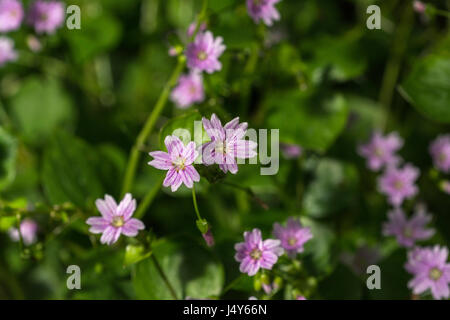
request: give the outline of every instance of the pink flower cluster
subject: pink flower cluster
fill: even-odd
[[[229,171],[234,175],[238,170],[236,159],[244,159],[253,157],[257,154],[255,150],[257,146],[256,142],[245,140],[244,138],[248,126],[247,123],[239,123],[239,117],[235,118],[223,126],[219,118],[214,113],[210,119],[202,118],[204,128],[211,140],[199,147],[202,152],[203,164],[207,165],[218,164],[221,170],[225,173]],[[168,170],[166,178],[162,184],[166,187],[170,186],[173,192],[177,190],[183,183],[187,188],[192,188],[194,182],[198,182],[200,177],[194,166],[194,162],[199,154],[196,150],[196,144],[192,141],[185,146],[181,140],[175,136],[168,136],[165,140],[165,144],[168,152],[160,151],[150,152],[149,155],[155,158],[147,164],[161,170]]]
[[[286,252],[289,257],[294,259],[297,253],[303,252],[305,243],[313,237],[310,229],[301,225],[299,221],[291,217],[288,219],[286,228],[277,223],[274,226],[273,235],[278,239],[271,239],[263,240],[260,229],[254,229],[250,232],[244,232],[244,242],[236,243],[235,248],[236,252],[235,256],[235,260],[240,263],[240,271],[251,276],[255,275],[260,269],[264,269],[271,270],[273,266],[277,261],[279,256]],[[267,285],[263,288],[266,292],[271,291],[274,287]]]
[[[27,13],[26,22],[34,28],[36,33],[40,34],[44,33],[51,34],[63,25],[65,17],[65,11],[64,4],[59,1],[50,1],[36,0],[31,3]],[[25,16],[25,12],[21,1],[17,0],[0,0],[0,33],[4,33],[18,30],[21,26]],[[14,41],[2,35],[0,38],[0,67],[9,62],[17,60],[17,53],[14,49]],[[27,37],[33,41],[27,40],[30,49],[35,52],[40,50],[40,42],[35,38]]]
[[[275,5],[282,0],[247,0],[247,6],[248,12],[251,18],[257,23],[262,20],[267,26],[270,26],[274,23],[272,22],[280,19],[280,15],[276,8],[275,9]]]

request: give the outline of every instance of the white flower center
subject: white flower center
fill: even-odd
[[[116,216],[118,217],[114,217],[111,224],[113,225],[111,226],[117,227],[115,228],[122,227],[124,224],[124,220],[122,216]]]
[[[186,166],[185,165],[185,158],[181,157],[178,157],[174,162],[173,160],[173,165],[175,166],[177,171],[184,170]]]
[[[436,268],[432,268],[430,271],[429,276],[432,280],[436,281],[440,279],[443,273],[440,269]]]
[[[198,59],[203,61],[207,59],[207,55],[206,52],[202,51],[200,51],[197,55]]]
[[[259,260],[262,256],[262,254],[261,250],[255,248],[255,249],[252,250],[250,254],[251,258],[255,260]]]
[[[220,141],[216,143],[215,148],[215,152],[221,154],[226,154],[228,152],[227,147],[227,145],[225,141]]]
[[[297,243],[297,239],[294,237],[289,237],[288,241],[287,241],[290,246],[295,246]]]

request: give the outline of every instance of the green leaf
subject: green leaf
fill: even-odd
[[[335,95],[331,99],[318,101],[310,97],[305,96],[301,91],[293,90],[276,94],[268,98],[265,103],[269,109],[269,113],[267,123],[268,128],[280,129],[280,140],[284,142],[296,143],[307,149],[311,149],[321,152],[325,152],[332,144],[344,128],[347,121],[348,109],[345,99],[339,95]]]
[[[236,0],[221,0],[219,1],[209,1],[208,5],[209,9],[213,11],[213,12],[217,12],[222,10],[228,7],[233,8],[233,6],[236,2]]]
[[[155,243],[153,247],[153,254],[157,259],[161,267],[175,291],[178,299],[183,299],[188,296],[194,298],[206,298],[219,295],[222,289],[224,282],[224,272],[223,267],[208,250],[193,243],[191,239],[175,239],[173,240],[162,240]],[[136,264],[133,276],[133,282],[136,294],[139,299],[173,299],[166,285],[150,257]]]
[[[185,145],[191,141],[195,141],[197,146],[198,146],[205,142],[209,139],[205,131],[201,122],[202,116],[197,110],[194,110],[177,117],[173,118],[166,123],[161,130],[159,138],[161,148],[164,150],[166,149],[164,142],[165,138],[170,135],[175,135],[179,137],[183,141]]]
[[[0,190],[2,190],[10,184],[14,180],[15,174],[15,162],[16,158],[17,150],[16,140],[6,131],[0,126]]]
[[[324,217],[349,207],[355,200],[358,182],[358,172],[354,166],[350,164],[344,164],[338,161],[330,159],[321,159],[318,163],[315,169],[315,180],[309,185],[304,197],[304,208],[307,214],[315,218]]]
[[[432,120],[444,123],[450,123],[450,54],[440,55],[433,54],[418,60],[413,66],[410,73],[402,85],[400,91],[405,98],[422,114]]]
[[[98,173],[98,159],[94,149],[81,140],[63,132],[54,135],[50,145],[45,149],[42,170],[42,181],[45,193],[52,204],[60,204],[68,201],[85,208],[87,204],[92,203],[95,199],[104,196],[104,191]]]
[[[131,245],[131,244],[126,246],[124,261],[124,266],[129,266],[139,262],[147,258],[151,255],[151,251],[146,251],[144,246],[142,245]]]
[[[18,125],[25,140],[33,144],[40,145],[50,136],[54,133],[55,129],[62,128],[71,127],[74,117],[74,111],[72,103],[69,97],[59,82],[53,78],[45,79],[35,77],[31,77],[25,80],[18,93],[12,100],[12,115]]]

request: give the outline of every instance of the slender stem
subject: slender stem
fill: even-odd
[[[396,34],[393,40],[393,46],[390,57],[387,63],[380,92],[379,98],[380,104],[384,107],[386,112],[383,126],[385,128],[393,96],[400,71],[403,58],[406,51],[409,37],[412,29],[413,11],[411,6],[407,6],[404,12],[399,25],[397,29]]]
[[[224,288],[220,294],[220,296],[222,296],[235,286],[237,282],[238,283],[243,277],[243,275],[241,275],[239,276],[232,281]]]
[[[151,204],[158,193],[161,187],[162,183],[164,179],[163,175],[148,192],[138,207],[136,212],[135,215],[136,218],[140,219],[144,216],[145,212],[147,209]]]
[[[122,187],[122,197],[125,193],[129,192],[133,184],[140,155],[140,150],[148,138],[152,130],[168,99],[172,87],[176,84],[185,64],[185,58],[183,55],[179,57],[177,65],[168,81],[164,87],[151,113],[147,119],[145,124],[137,138],[130,154],[124,179]]]
[[[154,254],[152,254],[151,257],[152,261],[153,261],[156,268],[171,294],[174,299],[174,300],[178,300],[176,293],[173,287],[169,281],[166,275],[158,261]]]
[[[197,203],[196,195],[195,190],[195,186],[193,186],[192,189],[192,194],[194,207],[198,220],[202,220],[201,215],[200,215]]]

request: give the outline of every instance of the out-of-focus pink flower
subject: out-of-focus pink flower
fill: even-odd
[[[205,97],[203,83],[202,75],[197,72],[192,72],[189,74],[180,76],[177,86],[173,90],[171,94],[171,99],[179,108],[184,109],[189,107],[195,103],[199,103],[203,101]]]
[[[24,14],[23,9],[21,2],[14,0],[0,0],[0,32],[7,32],[17,30],[20,26],[22,22]]]
[[[195,38],[194,42],[193,42],[188,45],[186,50],[187,64],[188,67],[194,70],[203,71],[210,73],[221,70],[222,66],[221,62],[218,59],[226,49],[225,45],[223,45],[223,37],[218,37],[214,39],[213,34],[209,31],[205,31],[207,32],[198,33]]]
[[[413,3],[413,7],[416,12],[422,14],[426,11],[426,4],[421,1],[415,0]]]
[[[204,118],[202,119],[204,128],[211,140],[212,141],[202,145],[202,157],[204,165],[218,164],[222,171],[226,174],[229,170],[234,175],[238,170],[238,166],[235,158],[242,159],[252,158],[257,155],[255,149],[258,147],[256,142],[244,139],[248,125],[247,123],[239,123],[239,117],[235,118],[223,126],[222,125],[220,120],[214,113],[210,120]]]
[[[380,177],[378,181],[379,191],[384,194],[388,196],[388,200],[394,207],[398,207],[402,204],[405,199],[411,198],[417,194],[418,190],[417,185],[416,187],[415,182],[419,175],[420,171],[415,167],[407,163],[403,168],[398,168],[392,167],[388,168],[384,174]]]
[[[253,231],[244,233],[245,242],[238,243],[234,246],[236,251],[235,257],[236,261],[240,262],[240,271],[243,273],[247,273],[250,277],[256,274],[260,268],[271,270],[273,266],[277,261],[279,256],[283,253],[283,249],[280,246],[280,241],[271,239],[262,240],[261,231],[258,229],[253,229]]]
[[[280,19],[280,15],[276,8],[275,9],[275,5],[282,0],[247,0],[247,6],[248,12],[251,18],[258,24],[261,19],[267,26],[270,26],[274,23],[272,22]]]
[[[164,141],[168,152],[158,151],[148,153],[155,159],[148,163],[149,165],[161,170],[168,170],[166,177],[163,184],[166,187],[170,186],[173,193],[184,183],[188,188],[192,188],[194,182],[198,182],[200,180],[200,176],[194,167],[193,164],[198,155],[195,142],[189,142],[187,146],[184,146],[183,142],[176,136],[172,135],[166,137]]]
[[[446,173],[450,172],[450,134],[442,135],[438,137],[434,140],[430,146],[430,153],[433,159],[433,162],[436,168]]]
[[[30,245],[36,242],[37,238],[38,225],[37,224],[34,220],[30,219],[26,219],[22,220],[20,226],[20,232],[22,236],[23,243],[26,245]],[[18,241],[20,240],[20,236],[19,231],[17,228],[11,228],[9,231],[9,235],[12,240],[14,241]]]
[[[14,48],[14,42],[10,39],[6,37],[1,37],[0,35],[0,67],[2,66],[8,62],[15,61],[17,58],[17,53]]]
[[[296,300],[308,300],[303,296],[298,295],[296,298]]]
[[[208,247],[210,247],[214,246],[215,243],[213,234],[212,233],[211,228],[209,228],[207,232],[203,234],[202,235]]]
[[[65,8],[63,3],[59,1],[51,1],[35,0],[31,5],[29,10],[28,19],[27,18],[28,23],[34,27],[35,31],[39,34],[43,33],[52,34],[59,28],[62,26],[65,19]]]
[[[408,287],[412,289],[414,294],[421,294],[429,289],[434,299],[449,298],[450,294],[449,286],[450,280],[450,264],[447,263],[448,251],[447,247],[433,246],[435,247],[419,248],[417,247],[408,253],[408,261],[405,266],[405,268],[409,273],[413,274],[413,279],[408,283]]]
[[[434,233],[434,229],[425,229],[426,225],[431,221],[431,215],[426,214],[425,210],[416,210],[415,214],[408,220],[402,209],[396,208],[388,213],[389,221],[384,224],[383,229],[383,234],[387,236],[395,236],[399,244],[405,247],[410,247],[414,246],[415,242],[419,240],[425,240],[431,237]]]
[[[281,143],[280,146],[283,156],[287,159],[295,159],[301,156],[302,152],[302,148],[298,145],[294,144]]]
[[[41,51],[42,47],[42,45],[38,38],[32,35],[28,35],[26,41],[28,46],[30,50],[34,52],[38,52]]]
[[[368,168],[374,171],[378,171],[384,166],[390,166],[398,164],[400,158],[395,154],[403,145],[403,139],[395,132],[383,137],[379,131],[375,131],[372,136],[370,141],[366,144],[359,146],[358,153],[362,156],[366,158]]]
[[[299,253],[303,252],[304,248],[304,244],[313,237],[310,228],[306,227],[302,227],[301,223],[297,220],[291,217],[287,221],[286,227],[281,226],[278,222],[274,224],[273,233],[275,237],[281,241],[281,245],[283,249],[285,249],[287,253],[290,258],[294,258]]]
[[[440,189],[444,192],[448,194],[450,194],[450,181],[446,180],[444,180],[440,182]]]
[[[132,198],[131,194],[127,193],[121,202],[117,205],[114,199],[106,194],[104,199],[96,199],[96,206],[102,216],[100,217],[91,217],[85,222],[91,226],[89,230],[92,233],[97,234],[102,233],[100,241],[101,243],[111,245],[115,243],[119,238],[121,234],[130,237],[134,237],[138,234],[139,230],[143,230],[145,227],[141,221],[132,217],[133,214],[136,208],[136,200]]]
[[[189,37],[193,36],[197,25],[197,22],[193,21],[189,26],[187,32],[188,37]],[[198,31],[200,33],[205,31],[207,27],[207,24],[204,22],[200,24]]]

